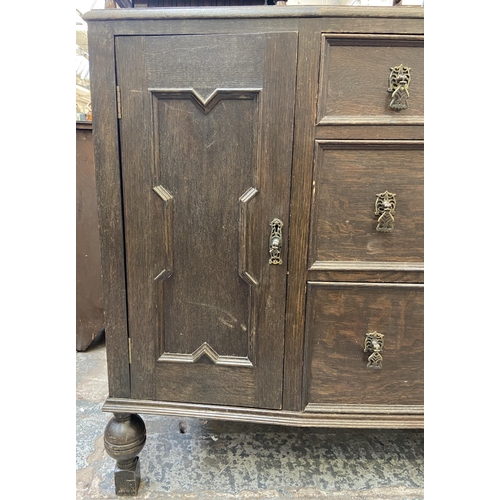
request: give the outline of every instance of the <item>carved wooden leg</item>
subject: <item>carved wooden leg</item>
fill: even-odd
[[[115,491],[117,495],[136,495],[139,487],[140,479],[140,464],[138,455],[144,446],[146,439],[146,430],[144,422],[140,416],[136,414],[120,413],[115,413],[113,418],[108,423],[104,432],[104,443],[106,451],[111,457],[117,461],[114,474],[115,482]]]

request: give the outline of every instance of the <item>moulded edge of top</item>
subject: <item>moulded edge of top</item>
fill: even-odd
[[[239,6],[223,7],[159,8],[137,9],[102,9],[89,11],[83,17],[86,22],[112,20],[118,21],[125,20],[192,19],[251,18],[279,18],[302,17],[340,17],[379,18],[420,19],[424,17],[424,7],[419,6],[411,7],[384,7],[330,6],[297,6]]]

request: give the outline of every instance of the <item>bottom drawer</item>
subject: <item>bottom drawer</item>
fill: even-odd
[[[415,284],[397,284],[308,282],[306,329],[306,351],[304,381],[304,391],[305,411],[357,411],[363,412],[378,411],[401,412],[421,412],[424,399],[424,345],[423,324],[424,308],[423,285]],[[370,338],[365,346],[367,334],[372,334]],[[383,334],[382,338],[374,333]]]

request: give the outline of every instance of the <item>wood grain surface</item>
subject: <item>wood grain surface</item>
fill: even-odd
[[[422,35],[391,35],[359,34],[355,35],[323,34],[323,42],[317,123],[322,125],[367,124],[423,124],[424,100],[424,51]],[[403,110],[395,110],[389,107],[392,93],[388,91],[389,76],[392,68],[401,64],[411,69],[411,80],[409,86],[408,108]]]
[[[317,141],[313,185],[312,220],[309,265],[317,268],[318,265],[342,268],[344,262],[362,268],[370,264],[375,271],[378,264],[383,268],[391,262],[394,270],[398,270],[398,263],[423,263],[424,239],[424,184],[424,160],[423,141]],[[396,195],[393,231],[389,233],[376,231],[378,218],[375,214],[376,196],[386,191]]]
[[[129,324],[132,343],[132,393],[138,396],[180,401],[257,406],[276,408],[281,406],[287,242],[283,246],[284,265],[269,266],[270,221],[275,218],[288,222],[297,33],[264,34],[212,35],[173,37],[119,37],[117,41],[118,80],[122,98],[121,134],[129,300]],[[193,355],[205,343],[208,355]],[[289,47],[285,54],[280,51],[283,46]]]
[[[423,405],[424,362],[423,309],[423,285],[401,284],[334,283],[310,282],[308,286],[306,340],[307,349],[304,388],[305,403],[334,408],[338,405]],[[364,353],[365,335],[376,331],[384,335],[382,369],[367,369],[367,359],[370,353]]]
[[[76,351],[85,351],[95,337],[104,328],[104,312],[98,223],[94,155],[91,123],[77,122],[76,127]]]
[[[88,13],[95,136],[94,142],[103,269],[110,396],[105,411],[136,412],[309,426],[354,427],[423,427],[423,8],[305,7],[248,6],[244,8],[112,9]],[[390,111],[387,88],[390,67],[401,63],[413,68],[408,110]],[[386,190],[398,195],[393,233],[376,232],[375,197]],[[368,370],[362,342],[371,329],[386,334],[382,370]],[[282,266],[269,265],[269,222],[276,217],[283,222]],[[117,117],[117,84],[121,95],[121,118]]]

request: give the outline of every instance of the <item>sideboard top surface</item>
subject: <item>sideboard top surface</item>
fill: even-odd
[[[339,17],[379,18],[420,19],[424,17],[424,7],[361,7],[339,6],[232,6],[230,7],[210,7],[176,8],[123,9],[115,9],[93,10],[85,14],[84,18],[86,22],[99,21],[148,20],[172,19],[253,18]]]

